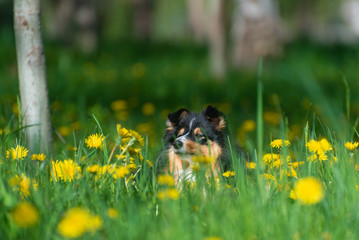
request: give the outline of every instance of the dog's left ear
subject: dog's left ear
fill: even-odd
[[[223,114],[214,107],[210,105],[203,111],[204,116],[214,125],[216,130],[219,131],[223,130],[226,126],[226,122],[223,116]]]
[[[180,122],[180,120],[189,114],[189,110],[182,108],[173,113],[168,114],[168,117],[166,123],[167,127],[167,131],[172,131],[175,126]]]

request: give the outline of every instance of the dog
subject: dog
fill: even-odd
[[[192,173],[193,156],[199,156],[210,157],[215,160],[210,164],[210,169],[215,177],[222,172],[230,168],[231,158],[228,137],[229,135],[227,126],[227,122],[222,112],[218,111],[214,106],[209,106],[199,113],[196,113],[183,108],[169,114],[166,123],[167,127],[163,139],[164,146],[160,152],[157,159],[157,174],[172,174],[177,185],[184,180],[195,181],[195,177]]]

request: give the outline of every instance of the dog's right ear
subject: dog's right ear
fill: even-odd
[[[171,131],[180,121],[183,118],[189,114],[189,110],[182,108],[177,111],[173,113],[168,114],[168,118],[166,122],[167,127],[167,131]]]

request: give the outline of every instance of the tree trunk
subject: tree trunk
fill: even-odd
[[[73,45],[79,49],[85,54],[90,54],[96,51],[98,46],[98,12],[95,0],[55,0],[51,1],[44,1],[45,9],[44,13],[45,17],[45,27],[49,37],[67,44]]]
[[[45,60],[41,35],[40,22],[40,0],[14,0],[14,15],[15,33],[18,65],[19,81],[21,104],[21,111],[27,146],[31,152],[35,153],[39,151],[44,152],[50,152],[52,149],[52,140],[47,87],[45,65]]]
[[[213,75],[216,79],[220,80],[224,79],[226,72],[226,36],[224,16],[225,4],[225,0],[187,0],[188,21],[196,41],[208,43],[210,66]]]
[[[207,34],[206,24],[205,23],[207,19],[206,20],[205,11],[205,5],[204,0],[187,0],[186,3],[187,1],[188,22],[191,29],[191,33],[192,33],[196,41],[202,43],[205,41]]]
[[[234,14],[233,35],[233,64],[238,67],[255,68],[258,63],[259,58],[269,56],[273,56],[281,54],[282,50],[282,45],[285,38],[284,32],[281,25],[275,0],[237,0]]]
[[[74,18],[77,28],[75,35],[76,45],[81,49],[83,53],[87,54],[91,54],[97,49],[98,41],[98,34],[96,29],[98,20],[97,17],[95,2],[94,0],[76,0],[76,9]]]
[[[133,26],[135,38],[136,37],[140,39],[149,39],[151,34],[152,20],[152,10],[154,2],[154,0],[132,0],[133,6]]]
[[[226,37],[224,19],[224,0],[212,0],[208,3],[210,4],[209,9],[209,21],[207,22],[208,26],[209,39],[210,55],[211,67],[214,77],[218,79],[224,79],[226,72],[226,58],[225,54],[226,50],[225,45],[226,47],[226,40],[225,42]]]

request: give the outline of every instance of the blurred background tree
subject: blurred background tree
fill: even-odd
[[[322,0],[313,1],[305,0],[301,1],[269,0],[189,0],[177,1],[155,0],[105,0],[100,3],[93,0],[55,0],[43,2],[43,22],[46,28],[45,36],[53,41],[72,46],[76,46],[85,53],[95,52],[100,42],[117,41],[124,39],[135,39],[139,41],[166,42],[191,42],[208,47],[209,62],[214,78],[223,79],[226,75],[227,70],[233,68],[246,68],[253,69],[256,65],[259,57],[265,58],[283,56],[283,45],[300,37],[305,37],[325,44],[338,42],[347,43],[356,42],[359,34],[359,4],[357,0],[334,0],[329,2]],[[1,10],[8,16],[10,0],[0,0]],[[3,25],[9,24],[9,20],[0,22]]]

